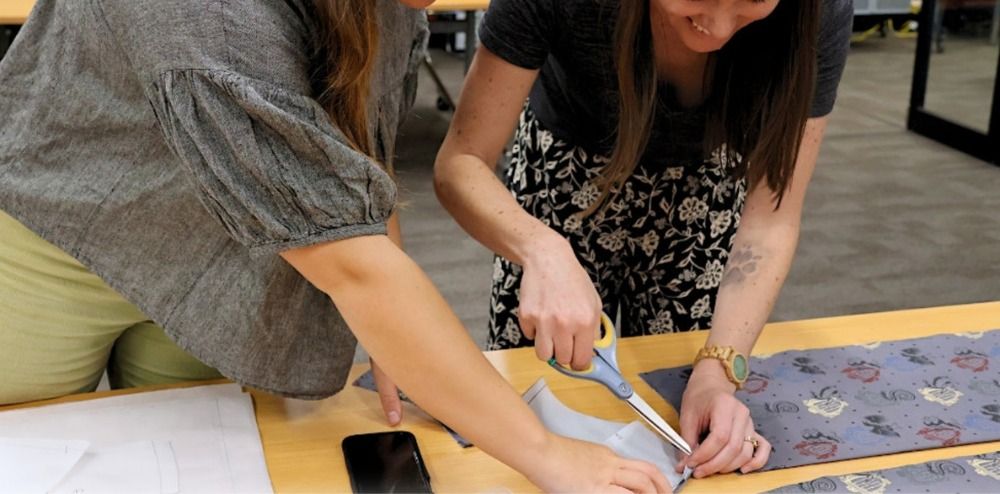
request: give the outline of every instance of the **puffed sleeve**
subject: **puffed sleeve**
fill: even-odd
[[[147,93],[168,144],[191,175],[202,201],[235,240],[250,249],[252,255],[273,254],[291,248],[363,235],[385,233],[385,223],[395,204],[395,185],[379,165],[351,148],[317,101],[273,85],[235,73],[218,70],[173,70],[162,73]]]

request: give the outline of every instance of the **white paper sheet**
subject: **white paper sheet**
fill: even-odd
[[[174,494],[178,492],[178,473],[170,442],[164,441],[139,441],[115,446],[89,450],[60,483],[50,490],[48,494],[82,494],[87,493],[126,494]]]
[[[250,397],[242,392],[237,384],[226,384],[153,392],[28,409],[0,412],[0,437],[27,438],[55,438],[89,441],[96,452],[114,453],[114,448],[127,444],[145,441],[153,443],[156,452],[163,443],[169,443],[175,462],[178,480],[175,490],[167,482],[160,487],[162,493],[268,493],[272,491]]]
[[[645,427],[644,423],[637,421],[628,424],[605,420],[583,414],[569,408],[558,399],[547,386],[545,379],[540,379],[522,395],[524,399],[546,427],[552,432],[563,436],[605,445],[624,458],[642,460],[653,464],[662,472],[676,493],[691,474],[691,470],[686,468],[684,474],[677,474],[675,468],[677,464],[678,452],[672,445],[665,441],[657,434]]]
[[[78,463],[90,445],[88,441],[72,440],[74,441],[25,438],[0,438],[0,478],[4,484],[0,488],[7,492],[30,494],[44,494],[70,471]]]

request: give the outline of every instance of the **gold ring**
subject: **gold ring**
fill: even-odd
[[[758,440],[751,436],[747,436],[744,440],[746,442],[750,442],[754,450],[758,449],[759,444]]]

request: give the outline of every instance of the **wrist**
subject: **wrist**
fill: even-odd
[[[546,226],[540,224],[541,228],[536,232],[527,236],[526,240],[522,243],[523,247],[516,253],[519,259],[515,261],[523,267],[534,266],[552,259],[553,256],[569,255],[575,258],[574,254],[568,240],[557,232]]]
[[[701,360],[694,365],[689,382],[701,382],[712,385],[714,387],[723,387],[728,391],[734,393],[737,389],[736,384],[731,381],[726,372],[723,361],[711,358],[707,358]]]
[[[566,445],[560,442],[562,438],[544,429],[544,435],[535,437],[521,450],[522,454],[517,456],[518,464],[508,464],[513,468],[521,473],[535,484],[539,484],[539,480],[544,479],[546,475],[550,475],[553,470],[558,468]]]

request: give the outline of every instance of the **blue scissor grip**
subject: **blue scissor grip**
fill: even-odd
[[[630,384],[622,377],[620,373],[609,365],[599,356],[596,355],[588,369],[581,371],[577,371],[562,365],[554,359],[550,359],[548,363],[555,369],[561,373],[571,377],[589,380],[599,383],[607,388],[620,399],[625,400],[632,396],[633,390]]]
[[[554,368],[567,376],[590,380],[602,384],[620,399],[628,399],[633,393],[632,387],[621,375],[617,368],[616,348],[617,344],[617,337],[614,325],[606,314],[602,314],[601,320],[603,333],[600,339],[594,342],[594,356],[589,367],[582,371],[577,371],[558,363],[553,357],[547,362]]]

